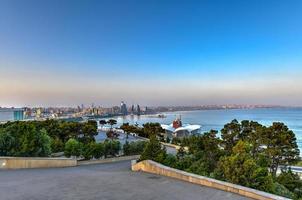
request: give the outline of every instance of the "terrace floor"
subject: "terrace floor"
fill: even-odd
[[[122,161],[118,162],[105,164],[87,165],[67,168],[32,169],[10,170],[0,170],[0,200],[7,200],[91,200],[95,199],[102,200],[157,200],[161,200],[165,199],[170,200],[183,200],[187,199],[194,200],[214,200],[222,199],[226,200],[230,199],[249,199],[232,193],[226,192],[211,188],[201,186],[162,176],[140,172],[132,172],[130,169],[130,161]]]

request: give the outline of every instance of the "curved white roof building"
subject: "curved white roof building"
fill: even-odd
[[[200,125],[196,125],[184,124],[182,125],[180,120],[176,120],[171,124],[170,125],[162,124],[161,127],[165,130],[167,138],[168,137],[184,137],[197,134],[200,134],[201,130],[200,131],[201,126]],[[176,122],[176,126],[175,124]]]

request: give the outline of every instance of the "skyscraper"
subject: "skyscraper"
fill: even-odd
[[[137,115],[140,115],[141,113],[140,107],[141,106],[137,105]]]
[[[135,110],[134,112],[134,105],[132,104],[131,110],[131,114],[134,114]]]
[[[121,111],[122,115],[127,115],[128,114],[127,109],[127,107],[125,103],[124,102],[123,100],[121,103]]]

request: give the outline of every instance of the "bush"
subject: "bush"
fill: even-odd
[[[3,131],[1,131],[0,134],[0,156],[11,156],[13,152],[11,152],[11,148],[12,150],[15,144],[15,138],[8,133]]]
[[[256,162],[251,156],[248,152],[250,147],[248,143],[241,141],[239,141],[232,150],[232,154],[221,158],[215,173],[221,175],[221,177],[218,177],[229,182],[265,191],[270,193],[273,189],[273,181],[271,176],[269,173],[267,168],[259,166]]]
[[[159,142],[155,136],[152,136],[150,140],[145,147],[143,152],[141,155],[140,160],[153,160],[157,162],[163,163],[164,159],[165,161],[166,154],[166,150],[164,147],[163,149],[160,142]]]
[[[36,153],[37,153],[37,156],[42,156],[40,157],[48,156],[50,155],[52,151],[51,150],[51,138],[47,135],[47,131],[44,129],[40,130],[39,133],[40,133],[38,138],[36,139],[40,142],[38,142],[38,147],[39,145],[40,149],[38,149]]]
[[[0,155],[5,156],[18,156],[29,157],[48,156],[51,154],[51,150],[50,143],[51,145],[51,140],[47,133],[45,129],[38,129],[32,124],[20,122],[21,123],[8,123],[3,126],[0,130]]]
[[[64,151],[64,145],[63,141],[56,137],[55,138],[51,140],[51,146],[52,152],[59,152]]]
[[[280,196],[286,197],[291,199],[295,198],[295,195],[284,186],[282,184],[275,182],[273,185],[273,193]]]
[[[66,142],[64,150],[64,154],[66,157],[75,156],[80,156],[82,152],[82,144],[76,140],[74,139],[70,139]]]
[[[124,155],[138,155],[142,153],[147,142],[143,141],[130,142],[130,144],[128,141],[123,145],[123,149]]]
[[[115,140],[105,140],[103,144],[104,144],[104,155],[106,159],[109,156],[113,156],[113,157],[119,154],[119,152],[121,148],[120,142]]]
[[[95,143],[95,146],[93,154],[94,158],[98,159],[102,157],[104,154],[104,144],[102,143]]]
[[[204,176],[209,176],[209,173],[208,168],[205,162],[202,161],[204,160],[200,160],[193,162],[190,166],[186,171],[196,174]]]
[[[302,181],[301,181],[299,176],[291,171],[292,170],[287,170],[289,171],[282,171],[280,175],[276,178],[276,181],[281,184],[285,187],[291,192],[293,192],[298,198],[302,197],[301,193],[302,187]]]
[[[86,160],[89,160],[93,158],[94,156],[95,148],[96,144],[95,142],[91,142],[91,143],[86,144],[83,146],[82,155]]]
[[[167,154],[167,155],[163,163],[161,164],[163,164],[170,167],[175,168],[177,168],[177,159],[174,155],[170,154]]]

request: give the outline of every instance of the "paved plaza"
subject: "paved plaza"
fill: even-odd
[[[140,172],[132,172],[130,169],[130,161],[124,161],[113,163],[81,166],[66,168],[36,169],[6,170],[0,170],[0,199],[3,200],[97,200],[182,200],[215,200],[222,199],[226,200],[243,199],[247,198],[234,194],[177,180],[171,178]]]

